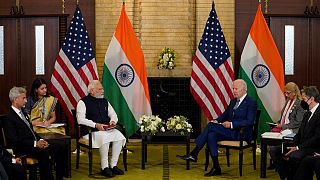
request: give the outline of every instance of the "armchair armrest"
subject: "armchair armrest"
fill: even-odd
[[[126,135],[125,131],[126,132],[125,130],[125,126],[123,124],[119,123],[116,124],[116,129],[119,130],[127,139]]]
[[[81,134],[80,131],[81,133],[81,127],[86,129],[87,133],[88,131],[89,141],[89,146],[92,147],[92,128],[88,126],[84,125],[80,125],[79,123],[78,128],[78,135],[77,142],[81,137],[80,138]]]

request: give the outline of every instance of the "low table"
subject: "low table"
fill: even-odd
[[[165,133],[160,132],[154,135],[142,133],[141,135],[142,137],[142,154],[141,169],[145,169],[145,162],[147,162],[147,145],[150,144],[185,144],[186,146],[186,154],[189,154],[190,150],[190,134],[183,136],[179,134],[170,132],[163,132]],[[187,170],[191,169],[190,168],[190,162],[191,161],[187,160],[186,167]]]

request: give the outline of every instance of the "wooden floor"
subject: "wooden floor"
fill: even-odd
[[[231,163],[230,167],[227,167],[224,149],[221,149],[222,152],[219,157],[223,175],[214,177],[204,177],[204,150],[200,152],[199,158],[197,163],[191,163],[191,167],[190,170],[186,170],[186,165],[183,160],[176,158],[176,155],[180,155],[185,154],[185,147],[181,145],[148,145],[148,160],[145,171],[141,169],[141,144],[138,142],[128,143],[128,149],[133,152],[128,154],[128,171],[125,172],[125,175],[113,177],[112,179],[146,180],[165,180],[169,179],[176,180],[186,180],[209,179],[242,179],[251,180],[260,179],[260,154],[257,155],[257,170],[253,170],[251,151],[245,151],[243,170],[243,176],[239,177],[238,162],[238,151],[231,151]],[[93,169],[94,175],[88,177],[88,158],[87,154],[81,155],[79,170],[75,168],[75,154],[72,154],[72,178],[65,178],[68,179],[78,180],[91,179],[107,179],[99,175],[100,167],[99,151],[94,151],[94,160]],[[267,179],[280,179],[274,170],[267,170]],[[124,169],[122,163],[122,158],[117,165],[122,169]],[[209,169],[212,168],[210,164]]]

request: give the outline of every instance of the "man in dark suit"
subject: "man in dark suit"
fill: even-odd
[[[251,98],[247,95],[247,88],[246,84],[243,80],[239,79],[233,82],[233,92],[235,99],[232,100],[227,108],[216,120],[209,122],[202,133],[198,137],[195,142],[196,146],[189,155],[180,156],[181,159],[188,160],[195,162],[197,161],[197,157],[199,152],[204,146],[207,142],[209,148],[210,154],[213,161],[213,167],[205,176],[221,175],[221,170],[218,159],[218,149],[217,142],[223,140],[240,140],[240,128],[248,126],[244,131],[244,138],[248,140],[252,140],[252,126],[255,121],[257,109],[257,105],[256,101]]]
[[[14,154],[18,156],[25,155],[33,157],[37,159],[39,163],[40,176],[41,180],[52,180],[53,178],[50,165],[48,148],[49,144],[45,140],[41,139],[38,134],[33,131],[31,123],[27,120],[25,116],[22,112],[22,108],[23,108],[26,102],[26,90],[21,87],[13,87],[9,93],[9,97],[12,105],[9,111],[5,120],[4,119],[5,132],[9,146],[12,147]]]
[[[281,179],[286,179],[284,178],[292,179],[302,159],[308,155],[312,155],[319,150],[320,146],[320,109],[319,105],[320,97],[319,92],[315,86],[311,86],[309,87],[305,87],[302,91],[302,96],[301,107],[309,111],[304,114],[303,119],[301,125],[297,134],[294,138],[294,144],[287,148],[288,152],[282,157],[278,159],[277,163],[281,168],[277,169]]]
[[[5,148],[0,145],[0,163],[2,164],[6,174],[7,175],[9,179],[24,179],[24,169],[22,165],[21,160],[20,158],[14,158],[13,155],[8,152]],[[1,178],[5,179],[4,178],[0,176],[0,180]]]

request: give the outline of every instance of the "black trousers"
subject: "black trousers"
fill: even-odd
[[[317,179],[320,179],[320,156],[305,156],[307,157],[303,158],[296,173],[294,177],[294,180],[301,180],[299,179],[308,180],[312,180],[313,178],[314,172],[316,173]]]
[[[52,156],[55,164],[56,176],[56,180],[62,180],[64,176],[67,176],[68,174],[67,167],[68,155],[67,157],[68,149],[67,140],[63,139],[54,139],[52,140],[48,140],[50,153]]]
[[[52,175],[52,172],[49,157],[49,148],[43,149],[37,148],[33,148],[31,152],[26,152],[22,154],[29,156],[30,156],[37,159],[38,160],[38,164],[40,173],[40,179],[43,180],[50,180],[54,179]]]
[[[7,163],[3,163],[3,166],[9,179],[12,180],[23,180],[25,175],[24,173],[25,173],[23,166],[19,164]]]
[[[285,160],[283,155],[282,152],[282,147],[280,146],[271,146],[269,151],[271,158],[273,161],[276,169],[281,179],[287,178],[292,180],[297,170],[302,159],[308,155],[313,155],[314,151],[314,149],[309,149],[307,148],[298,150],[293,152],[289,154],[288,159],[289,160]]]

